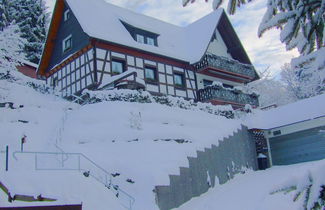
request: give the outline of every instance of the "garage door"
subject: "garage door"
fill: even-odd
[[[270,138],[270,145],[272,157],[273,165],[284,165],[315,160],[324,159],[325,157],[325,126],[315,128],[286,135]]]

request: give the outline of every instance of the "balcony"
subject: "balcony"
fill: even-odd
[[[234,108],[240,108],[244,106],[246,105],[244,104],[249,104],[253,107],[257,107],[259,106],[258,97],[256,94],[246,94],[239,90],[226,88],[220,86],[214,85],[216,86],[209,86],[203,89],[198,90],[197,93],[197,97],[198,101],[203,102],[211,102],[214,104],[229,104],[233,105]]]
[[[201,61],[197,62],[198,63],[193,64],[194,68],[199,72],[200,72],[207,69],[211,69],[222,74],[229,74],[229,75],[242,77],[249,80],[253,80],[257,78],[258,76],[255,71],[254,67],[251,65],[241,63],[235,60],[224,57],[211,54],[206,54]]]

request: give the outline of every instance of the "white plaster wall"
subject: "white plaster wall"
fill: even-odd
[[[186,91],[181,90],[177,90],[176,88],[176,96],[187,97]]]
[[[153,85],[147,84],[146,87],[147,87],[147,91],[158,92],[159,92],[159,89],[157,85]]]
[[[125,59],[125,54],[123,54],[119,53],[115,52],[110,53],[112,54],[112,56],[120,58]]]
[[[217,29],[216,32],[216,38],[212,43],[211,41],[208,47],[208,52],[219,56],[222,56],[233,59],[232,58],[232,57],[227,51],[227,47],[222,38]]]
[[[133,66],[135,65],[134,57],[132,56],[127,56],[127,64]]]
[[[289,134],[296,132],[305,130],[318,127],[323,126],[325,125],[325,117],[320,117],[322,118],[313,119],[306,121],[301,122],[272,129],[268,130],[270,131],[265,131],[265,136],[268,138],[270,138],[284,135]],[[278,130],[281,130],[281,134],[279,135],[273,135],[273,132]]]

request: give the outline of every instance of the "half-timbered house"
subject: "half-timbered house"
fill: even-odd
[[[257,107],[258,101],[256,96],[243,93],[232,87],[246,84],[259,78],[224,11],[219,9],[187,26],[181,27],[168,23],[112,5],[102,0],[57,0],[54,10],[45,46],[38,71],[40,77],[46,78],[47,82],[61,90],[63,96],[79,93],[86,88],[97,89],[111,87],[138,88],[145,89],[156,96],[164,94],[218,104],[231,104],[235,107],[240,107],[247,103]],[[219,86],[212,86],[214,81],[218,81]]]

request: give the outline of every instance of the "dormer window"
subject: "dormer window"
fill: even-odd
[[[68,8],[64,13],[64,21],[67,21],[70,17],[70,11]]]
[[[136,34],[136,41],[140,43],[143,43],[144,45],[145,41],[144,36],[139,34]]]
[[[120,20],[121,22],[125,27],[135,41],[139,43],[144,44],[155,46],[158,46],[158,38],[159,34],[158,34],[135,27],[121,20]]]
[[[154,46],[155,44],[155,40],[153,38],[149,37],[147,37],[147,44],[150,45]]]
[[[62,42],[62,46],[63,52],[64,53],[71,49],[72,47],[72,35],[69,35],[69,36],[65,38]]]

